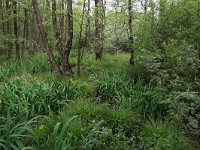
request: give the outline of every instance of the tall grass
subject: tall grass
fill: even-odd
[[[33,149],[32,144],[33,144],[32,141],[36,139],[36,136],[33,129],[34,125],[37,123],[40,116],[38,116],[27,121],[21,122],[17,122],[16,124],[16,120],[10,115],[12,115],[8,107],[6,117],[1,117],[0,120],[1,121],[0,126],[0,149],[10,150],[11,149]]]
[[[143,84],[145,83],[140,79],[139,78],[136,82],[135,80],[130,78],[130,77],[118,72],[119,73],[108,73],[104,72],[98,76],[100,77],[98,79],[97,77],[96,86],[96,101],[99,102],[106,102],[112,105],[116,104],[120,106],[128,107],[130,109],[140,112],[140,114],[144,116],[148,115],[156,118],[161,116],[165,116],[167,113],[168,108],[169,104],[167,101],[163,101],[166,99],[165,91],[164,91],[160,88],[157,86],[151,84],[151,83],[147,84]]]
[[[177,131],[175,127],[173,127],[168,123],[156,122],[152,121],[146,124],[143,132],[143,136],[141,140],[143,147],[143,149],[148,150],[189,150],[194,149],[188,143],[187,139]]]
[[[188,149],[187,140],[168,123],[159,121],[167,120],[169,111],[172,118],[181,112],[175,108],[181,109],[181,106],[193,106],[199,100],[197,99],[188,104],[188,101],[182,103],[178,100],[186,97],[178,97],[174,104],[171,100],[174,98],[172,93],[167,93],[162,87],[152,83],[144,81],[144,76],[140,76],[136,69],[133,72],[127,61],[129,56],[127,54],[113,55],[105,55],[103,62],[94,61],[94,55],[84,55],[81,68],[82,72],[81,78],[76,78],[57,77],[52,74],[52,68],[46,56],[42,54],[38,54],[30,59],[26,59],[22,61],[5,64],[0,66],[0,79],[1,83],[0,88],[0,149],[42,149],[40,150],[53,149],[59,150],[64,149],[83,149],[110,150],[118,149],[122,150],[135,149]],[[179,117],[183,118],[185,114],[192,113],[193,109],[186,109]],[[73,54],[72,63],[72,67],[76,66],[75,52]],[[156,120],[149,123],[146,123],[147,117]],[[194,111],[198,111],[198,104]],[[193,115],[193,120],[197,120]]]
[[[61,149],[62,145],[69,147],[66,149],[113,149],[111,148],[118,149],[124,149],[123,145],[126,145],[126,149],[131,149],[132,143],[126,135],[125,137],[126,127],[134,126],[134,125],[138,120],[137,115],[132,113],[131,111],[118,108],[114,108],[110,109],[107,105],[103,104],[97,104],[89,100],[79,100],[72,102],[57,116],[53,116],[47,121],[43,121],[43,130],[38,132],[40,137],[41,137],[40,141],[43,141],[43,146],[47,148],[53,148],[56,144],[57,149]]]
[[[78,92],[81,86],[80,86],[75,83],[71,81],[69,81],[65,84],[61,84],[60,82],[53,82],[50,84],[45,83],[41,81],[39,81],[35,79],[28,79],[28,80],[20,78],[17,78],[9,82],[5,83],[0,86],[0,94],[1,104],[3,108],[7,108],[11,106],[13,106],[11,110],[12,113],[17,115],[16,117],[20,119],[30,118],[39,115],[46,115],[50,112],[52,111],[56,113],[57,112],[70,101],[76,97],[77,97],[82,94]],[[1,111],[3,115],[4,114],[6,113],[6,109],[2,109]],[[23,118],[20,117],[23,116]]]
[[[12,76],[17,75],[24,73],[36,74],[37,73],[51,72],[52,71],[52,67],[48,60],[47,56],[43,54],[38,54],[33,57],[29,58],[24,59],[26,60],[18,61],[10,61],[8,65],[8,63],[6,63],[0,66],[0,81],[2,81]]]

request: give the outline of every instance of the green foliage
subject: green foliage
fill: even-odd
[[[89,52],[95,48],[94,35],[95,27],[93,13],[82,17],[90,19],[90,42],[87,48],[86,37],[82,35],[81,44],[83,54],[81,58],[81,77],[73,77],[69,79],[63,76],[54,76],[52,67],[46,54],[39,53],[28,57],[25,50],[23,61],[9,61],[0,64],[0,149],[39,149],[44,150],[49,149],[58,150],[65,149],[126,150],[130,149],[169,150],[183,150],[194,149],[189,142],[199,143],[200,136],[200,100],[199,96],[200,90],[199,70],[200,62],[199,58],[200,20],[199,12],[200,5],[199,1],[191,0],[161,0],[157,3],[149,0],[147,12],[133,11],[133,26],[135,66],[129,66],[129,54],[120,52],[128,50],[128,26],[127,3],[123,0],[109,3],[106,12],[106,20],[103,36],[104,58],[100,61],[95,61],[95,56]],[[61,58],[57,55],[55,35],[52,28],[52,12],[45,0],[41,0],[39,4],[44,27],[51,47],[58,63],[62,66]],[[12,27],[13,12],[5,9],[5,0],[1,12],[0,47],[0,54],[6,55],[9,45],[15,43],[11,27],[11,34],[2,31],[3,25],[6,30],[8,21]],[[83,1],[76,1],[73,6],[74,30],[74,49],[76,49],[78,42]],[[25,7],[29,10],[28,17],[29,23],[35,22],[31,18],[31,2],[22,0],[18,5],[17,19],[20,27],[25,21],[24,12]],[[32,43],[37,43],[37,48],[43,50],[41,38],[36,41],[31,38],[25,39],[22,27],[18,31],[18,39],[21,49],[30,48]],[[77,60],[77,51],[73,50],[70,55],[73,72],[76,72]],[[61,3],[57,3],[57,18],[62,20],[61,16],[67,11],[60,9]],[[58,28],[64,41],[66,30],[61,31],[61,24],[58,20]],[[83,34],[88,26],[84,18],[83,25]],[[37,36],[38,32],[34,24],[32,29]],[[0,56],[1,62],[7,59]],[[146,121],[151,118],[151,122]]]
[[[39,115],[43,115],[47,114],[51,111],[57,112],[60,108],[67,104],[67,102],[68,102],[78,96],[78,91],[80,87],[71,81],[65,84],[62,84],[58,82],[53,82],[49,85],[43,82],[35,80],[36,79],[28,79],[18,78],[11,81],[9,82],[2,85],[1,85],[0,89],[1,101],[3,106],[1,107],[6,108],[12,106],[11,112],[14,114],[17,114],[16,118],[20,119],[19,120],[33,117]],[[6,109],[4,109],[0,111],[3,115],[5,113]]]
[[[151,3],[151,9],[149,12],[139,19],[135,32],[136,37],[135,42],[135,46],[137,47],[136,54],[136,60],[138,67],[136,65],[136,69],[143,67],[145,69],[141,70],[140,68],[139,72],[148,82],[152,80],[165,88],[167,87],[168,90],[183,90],[188,88],[188,86],[195,91],[199,89],[199,85],[197,84],[199,76],[199,33],[199,27],[198,23],[199,17],[199,2],[191,0],[185,1],[181,0],[177,1],[170,1],[164,0],[160,2],[160,6],[155,4],[156,3]],[[161,9],[159,14],[156,18],[156,9]],[[148,73],[148,78],[144,75]]]
[[[137,114],[134,115],[132,112],[126,109],[122,108],[109,108],[108,104],[104,103],[105,104],[97,104],[88,100],[87,101],[83,100],[80,100],[73,102],[68,106],[67,111],[65,111],[66,115],[64,114],[62,114],[62,116],[71,115],[69,116],[78,115],[87,123],[88,121],[97,120],[105,120],[106,122],[107,123],[112,125],[117,122],[119,123],[126,124],[130,124],[137,120]]]
[[[110,104],[116,103],[116,99],[123,95],[124,97],[129,98],[133,93],[132,94],[133,90],[129,88],[131,88],[131,84],[129,81],[130,79],[125,75],[118,73],[110,73],[102,72],[99,77],[100,77],[96,82],[96,93],[97,101],[102,102],[107,102],[112,103]]]
[[[171,109],[170,114],[171,118],[173,118],[176,124],[185,130],[188,135],[193,137],[198,138],[200,137],[200,97],[194,92],[183,92],[181,93],[176,93],[170,105]]]
[[[120,106],[123,106],[133,110],[135,110],[145,117],[147,115],[149,115],[153,117],[163,117],[167,114],[169,103],[163,100],[166,96],[165,95],[165,91],[157,86],[152,85],[154,84],[149,84],[145,85],[140,79],[134,83],[133,81],[131,82],[130,78],[122,74],[118,73],[102,73],[97,81],[96,92],[96,101],[99,102],[106,102],[110,104],[112,106],[116,104]]]
[[[1,117],[0,120],[0,148],[2,148],[6,150],[13,149],[33,149],[32,144],[32,140],[36,139],[36,136],[33,130],[33,127],[35,123],[37,123],[39,116],[36,117],[24,122],[20,122],[16,123],[16,120],[12,118],[11,113],[9,107],[7,110],[7,116],[5,117]]]
[[[53,145],[62,146],[68,146],[68,149],[111,149],[109,148],[116,149],[124,149],[125,144],[127,149],[131,149],[129,144],[133,142],[125,135],[126,129],[133,125],[138,121],[137,116],[130,111],[122,108],[115,108],[110,109],[106,104],[97,104],[89,100],[77,100],[79,101],[72,102],[60,113],[58,117],[52,117],[48,119],[42,123],[37,130],[37,135],[43,143],[39,143],[39,148],[42,144],[44,148],[49,147],[50,149]],[[61,147],[57,149],[62,149]]]
[[[187,140],[179,133],[176,130],[176,129],[170,126],[169,123],[165,123],[155,122],[152,121],[152,122],[146,124],[144,130],[142,134],[143,135],[141,141],[143,146],[142,149],[151,150],[175,150],[173,149],[180,150],[188,150],[192,149],[191,145],[189,145]]]
[[[52,66],[50,64],[46,55],[40,54],[39,56],[39,54],[30,59],[29,61],[30,58],[28,58],[24,61],[19,61],[13,62],[15,61],[8,62],[12,64],[10,65],[6,64],[8,63],[3,64],[0,68],[0,79],[1,81],[14,75],[25,73],[29,73],[32,74],[48,72],[52,71]]]

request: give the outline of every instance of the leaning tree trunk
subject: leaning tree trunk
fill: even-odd
[[[131,53],[130,64],[134,65],[134,56],[133,41],[133,35],[132,20],[132,16],[133,18],[132,13],[132,0],[128,0],[128,5],[129,19],[128,23],[129,27],[129,50]]]
[[[13,2],[13,6],[14,10],[13,8],[14,19],[14,23],[13,21],[14,27],[14,31],[15,39],[16,53],[16,59],[19,60],[21,59],[20,48],[19,42],[18,39],[18,30],[17,15],[17,1],[15,0]]]
[[[53,67],[54,71],[57,75],[61,75],[61,73],[60,68],[55,59],[53,55],[53,53],[51,49],[46,35],[42,24],[42,17],[41,17],[39,9],[37,0],[32,0],[32,4],[33,4],[34,11],[36,18],[38,26],[41,36],[41,37],[43,41],[44,46],[46,50],[49,60],[51,63]]]
[[[72,71],[71,66],[69,60],[69,58],[70,52],[72,48],[73,32],[73,19],[72,4],[72,0],[67,0],[67,36],[66,47],[64,48],[63,55],[62,55],[64,63],[63,66],[63,74],[69,76],[73,75],[72,74]]]

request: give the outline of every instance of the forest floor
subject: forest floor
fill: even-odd
[[[0,111],[1,115],[0,122],[0,131],[2,140],[0,140],[0,149],[9,147],[18,148],[32,147],[34,149],[52,149],[56,150],[67,149],[91,149],[126,150],[131,149],[178,150],[198,149],[189,144],[188,136],[176,127],[171,117],[175,111],[176,104],[172,106],[166,91],[152,83],[147,83],[139,73],[143,68],[135,68],[129,64],[130,54],[121,53],[117,54],[105,54],[103,61],[95,61],[94,55],[90,54],[83,56],[81,78],[75,75],[71,78],[61,77],[53,75],[51,66],[48,61],[46,55],[42,54],[38,54],[31,58],[26,58],[20,62],[10,61],[0,65]],[[73,68],[73,72],[76,73],[76,53],[71,53],[72,58],[71,63]]]

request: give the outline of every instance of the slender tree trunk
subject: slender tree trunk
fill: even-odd
[[[39,9],[37,0],[32,0],[32,4],[33,4],[34,11],[36,18],[38,26],[41,36],[41,37],[43,41],[44,46],[46,50],[49,60],[51,63],[53,67],[54,71],[57,75],[61,75],[60,67],[59,66],[56,61],[54,57],[51,49],[47,38],[45,32],[43,28],[42,21],[42,17],[41,17]]]
[[[64,31],[64,40],[66,43],[67,39],[67,28],[65,26]],[[65,18],[66,16],[65,23],[67,27],[67,22],[68,18],[67,20],[67,14],[66,13]],[[65,1],[64,5],[65,3],[65,7],[67,7],[67,1]]]
[[[129,27],[129,50],[131,53],[130,64],[134,65],[134,56],[133,41],[133,29],[132,24],[133,20],[132,22],[133,17],[132,8],[132,0],[128,0],[128,5],[129,19],[128,23]]]
[[[90,29],[91,31],[90,24],[90,19],[91,21],[90,12],[91,12],[90,7],[90,0],[88,0],[87,7],[87,17],[86,30],[85,38],[86,40],[86,45],[89,49],[90,47],[90,35],[91,37]]]
[[[59,53],[62,55],[63,48],[62,41],[58,26],[57,22],[56,9],[57,11],[56,0],[52,0],[52,22],[55,35],[56,39],[56,47]]]
[[[199,61],[198,65],[199,69],[198,67],[198,74],[200,78],[200,41],[199,37],[196,41],[196,48],[198,51],[198,63]],[[198,3],[198,11],[200,11],[200,0]],[[200,20],[200,13],[198,13],[198,17]]]
[[[5,11],[4,13],[5,8],[4,5],[5,5],[4,1],[1,1],[0,4],[0,19],[2,31],[4,36],[6,36],[6,31],[5,26],[6,28],[5,23]],[[4,49],[0,51],[0,54],[5,54],[6,53],[6,49]],[[6,42],[3,38],[4,47],[6,44]]]
[[[65,63],[64,62],[63,73],[65,75],[70,76],[72,75],[72,71],[71,66],[69,61],[69,57],[72,46],[73,34],[73,19],[72,4],[72,0],[67,0],[67,35],[66,48],[64,50],[63,56],[62,56]]]
[[[103,52],[104,46],[104,33],[106,22],[106,0],[101,0],[101,36],[102,50]]]
[[[35,21],[34,12],[32,12],[31,26],[31,47],[29,52],[32,56],[36,51],[36,41],[35,36],[36,38],[35,33],[36,35],[35,31],[36,33],[35,26]]]
[[[15,0],[13,0],[13,7],[14,21],[14,30],[15,40],[16,54],[16,59],[19,60],[21,59],[20,48],[19,42],[18,39],[18,29],[17,14],[17,1]]]
[[[5,33],[5,29],[4,18],[4,8],[3,3],[5,2],[1,1],[0,4],[0,14],[1,22],[1,26],[3,33]]]
[[[81,73],[81,46],[82,32],[83,26],[84,16],[85,12],[86,0],[84,0],[82,12],[81,22],[80,25],[79,39],[78,46],[78,50],[77,65],[77,73],[79,77]]]
[[[147,14],[147,12],[149,0],[145,0],[144,9],[144,13]]]
[[[24,55],[24,49],[28,49],[26,50],[29,51],[29,19],[28,21],[29,16],[28,13],[29,15],[28,11],[29,12],[27,8],[25,8],[24,11],[24,18],[25,16],[24,25],[24,33],[23,37],[24,35],[24,40],[22,54],[22,58]]]
[[[117,29],[118,21],[118,12],[119,4],[119,0],[116,0],[115,13],[115,21],[114,28],[114,32],[116,39],[116,44],[118,44],[119,39],[117,31],[118,27]]]
[[[102,14],[101,15],[102,11],[102,0],[95,0],[95,46],[96,56],[96,60],[101,60],[103,55],[103,49],[102,34],[102,16],[101,18]]]
[[[64,36],[63,37],[64,31],[65,20],[64,9],[64,0],[62,0],[61,3],[61,10],[64,12],[61,13],[60,20],[60,34],[62,41],[61,40],[63,46],[63,42]]]
[[[7,18],[8,16],[6,24],[7,28],[7,58],[10,59],[11,57],[12,47],[12,43],[10,39],[11,39],[11,34],[12,34],[11,30],[10,19],[9,18],[11,14],[10,0],[6,0],[6,4]]]

